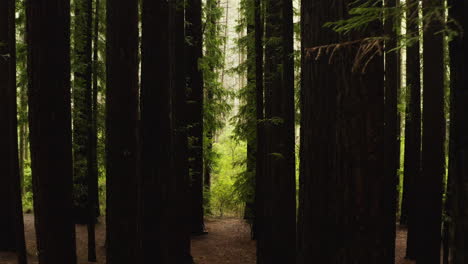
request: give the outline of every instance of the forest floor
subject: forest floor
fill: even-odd
[[[196,264],[255,264],[255,254],[256,256],[255,242],[250,239],[250,228],[242,219],[234,218],[208,218],[205,223],[208,234],[201,236],[192,238],[192,254]],[[29,264],[37,264],[34,224],[34,218],[32,214],[25,214],[25,221],[26,241],[28,254]],[[87,248],[87,235],[86,226],[76,225],[78,264],[89,264],[86,260]],[[396,264],[412,264],[413,262],[404,260],[406,235],[406,230],[398,228],[396,244],[397,245],[396,256]],[[96,227],[96,232],[98,263],[105,263],[105,251],[104,247],[105,229],[105,225],[102,218],[100,222]],[[0,264],[16,264],[16,259],[14,253],[8,253],[0,252]]]

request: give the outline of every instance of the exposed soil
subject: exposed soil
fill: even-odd
[[[206,220],[207,235],[192,238],[192,254],[196,264],[255,264],[255,254],[256,256],[255,242],[250,239],[250,231],[249,227],[243,220],[235,218],[211,218]],[[30,264],[37,264],[37,259],[35,245],[34,219],[32,214],[26,214],[24,218],[27,244],[28,258]],[[87,235],[86,226],[77,225],[76,229],[77,237],[77,252],[79,264],[88,264],[86,259],[87,253]],[[415,263],[404,259],[406,240],[406,230],[398,228],[397,233],[396,248],[396,264],[411,264]],[[105,226],[102,218],[100,222],[96,227],[96,237],[97,245],[98,263],[105,263],[105,252],[104,248],[105,230]],[[0,264],[16,264],[15,254],[0,252]]]
[[[192,239],[192,254],[196,264],[256,264],[256,256],[255,241],[250,240],[250,228],[243,220],[235,218],[224,218],[222,219],[207,219],[205,222],[208,233],[209,234],[197,237]]]

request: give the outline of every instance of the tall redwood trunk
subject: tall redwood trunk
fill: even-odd
[[[255,47],[255,87],[256,127],[256,131],[257,143],[256,147],[255,182],[255,209],[254,232],[254,236],[257,241],[261,240],[262,230],[261,232],[263,217],[263,196],[262,189],[264,182],[265,139],[263,120],[264,118],[264,99],[263,52],[263,29],[264,25],[262,17],[262,9],[261,0],[254,0],[254,21],[255,41],[254,39]],[[262,251],[260,242],[257,242],[257,261],[262,260]]]
[[[11,0],[0,2],[0,43],[4,44],[0,46],[0,123],[3,124],[0,131],[0,201],[3,214],[0,221],[0,251],[11,250],[17,252],[17,260],[19,264],[27,264],[26,258],[24,228],[21,195],[21,189],[18,154],[17,113],[16,96],[16,60],[15,17],[15,2]]]
[[[394,263],[394,210],[392,206],[396,200],[394,173],[385,173],[385,154],[383,146],[385,142],[384,125],[385,110],[384,91],[384,61],[382,56],[377,55],[366,60],[367,68],[363,69],[363,61],[358,69],[352,70],[359,44],[347,46],[346,42],[382,35],[382,25],[373,22],[366,30],[345,37],[323,27],[323,23],[347,18],[350,1],[302,1],[301,11],[302,17],[302,52],[301,129],[300,191],[298,225],[298,263],[358,263],[363,264]],[[309,48],[343,43],[335,52],[304,50]],[[395,108],[387,106],[393,120]],[[396,142],[396,137],[392,136],[391,140]]]
[[[418,225],[417,221],[416,200],[418,195],[415,188],[415,184],[421,176],[421,106],[420,53],[419,40],[411,46],[407,48],[407,56],[406,65],[407,69],[406,76],[406,80],[409,93],[407,104],[405,136],[405,144],[403,192],[401,215],[401,224],[406,224],[408,229],[406,253],[406,258],[411,259],[416,259],[415,246],[415,229]],[[416,0],[411,0],[406,11],[411,21],[414,21],[418,13],[419,6]],[[409,37],[419,36],[419,27],[418,22],[412,22],[407,25]]]
[[[421,177],[417,182],[417,206],[416,210],[418,217],[416,233],[417,244],[416,257],[417,261],[426,264],[440,264],[441,230],[442,204],[443,180],[445,159],[444,152],[445,128],[444,105],[444,67],[443,44],[443,35],[436,33],[443,29],[442,21],[434,20],[423,25],[425,29],[423,43],[424,50],[423,57],[423,82],[424,86],[423,93],[423,108],[422,117],[423,121],[422,146],[422,163]],[[441,1],[433,0],[423,0],[423,16],[435,8],[441,7]]]
[[[168,225],[169,208],[175,206],[169,202],[170,179],[173,175],[171,168],[171,75],[171,44],[170,33],[173,29],[169,22],[172,18],[169,12],[170,4],[164,1],[143,0],[142,5],[142,49],[141,132],[141,156],[142,160],[141,183],[141,201],[140,224],[142,253],[141,254],[141,263],[177,263],[171,258],[168,245],[173,240],[163,241],[162,237],[171,237],[171,230]]]
[[[6,250],[11,251],[15,250],[15,234],[14,223],[15,219],[14,202],[11,191],[14,177],[13,169],[14,159],[12,151],[11,143],[12,119],[11,106],[13,102],[11,96],[12,89],[16,89],[15,77],[11,71],[15,64],[14,46],[11,46],[10,31],[14,26],[14,21],[10,19],[11,1],[2,1],[0,4],[0,98],[0,122],[2,125],[0,132],[0,205],[4,214],[0,219],[0,251]]]
[[[73,23],[74,31],[74,43],[73,47],[74,61],[74,76],[72,93],[73,101],[73,140],[74,190],[73,194],[74,203],[75,221],[78,223],[88,223],[88,201],[89,197],[88,188],[88,184],[91,166],[90,162],[92,118],[92,0],[76,0],[74,3],[75,14]]]
[[[138,83],[138,0],[107,0],[107,29],[106,60],[107,74],[106,115],[107,193],[107,213],[106,217],[107,237],[107,264],[133,263],[137,256],[137,214],[138,170],[137,165],[139,156],[137,143],[138,131],[138,98],[139,94]]]
[[[189,139],[189,167],[191,182],[191,219],[192,225],[191,230],[193,234],[201,234],[204,232],[203,189],[203,96],[203,78],[201,69],[199,67],[200,60],[202,57],[202,49],[203,45],[202,34],[202,0],[187,0],[186,17],[186,33],[187,37],[190,41],[186,42],[187,94],[188,94],[187,103],[188,110],[187,115],[187,131]]]
[[[292,0],[270,0],[265,2],[266,43],[265,48],[265,133],[266,137],[265,168],[262,190],[263,195],[261,212],[263,220],[261,224],[262,234],[259,242],[260,256],[259,263],[295,263],[296,228],[295,161],[294,76],[293,29]]]
[[[449,1],[450,11],[450,16],[458,21],[465,31],[463,35],[457,36],[450,44],[451,78],[451,111],[450,158],[449,175],[451,184],[449,188],[452,225],[451,235],[453,236],[451,246],[452,244],[451,253],[453,264],[460,264],[468,262],[468,167],[468,92],[467,86],[468,66],[468,43],[466,33],[468,26],[468,19],[465,18],[468,13],[468,4],[464,1],[459,0],[455,1]]]
[[[186,71],[185,60],[187,56],[185,53],[185,33],[183,0],[170,0],[170,26],[170,42],[171,72],[171,124],[172,128],[171,139],[171,168],[172,174],[169,193],[171,204],[169,220],[169,230],[173,233],[170,251],[170,255],[176,261],[173,263],[192,264],[193,260],[190,254],[191,244],[190,238],[191,226],[191,208],[190,183],[188,162],[187,111],[186,82],[185,84]]]
[[[389,255],[386,256],[385,262],[380,262],[383,264],[393,264],[394,260],[396,228],[397,198],[398,194],[397,187],[399,181],[399,177],[398,173],[400,161],[399,143],[400,125],[398,115],[398,98],[400,85],[401,75],[399,71],[399,50],[392,50],[398,47],[398,43],[397,26],[401,17],[397,16],[393,18],[385,20],[384,25],[384,33],[390,37],[385,43],[385,60],[384,71],[385,75],[384,92],[384,152],[384,187],[383,208],[384,213],[383,218],[384,223],[383,232],[384,248]],[[394,9],[399,7],[399,0],[384,0],[385,8]]]
[[[39,264],[51,264],[76,263],[75,240],[75,233],[72,218],[72,152],[71,129],[70,88],[70,0],[59,0],[37,1],[28,0],[26,3],[28,54],[29,92],[29,115],[31,150],[31,162],[34,191],[35,219]]]

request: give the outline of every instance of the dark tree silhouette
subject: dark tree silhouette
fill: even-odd
[[[27,25],[28,61],[29,87],[29,115],[31,151],[31,164],[33,181],[36,231],[39,263],[44,264],[51,264],[76,263],[74,226],[72,220],[72,152],[71,129],[70,88],[70,1],[64,0],[34,1],[28,0],[26,4]],[[46,62],[48,67],[43,67]]]
[[[137,143],[138,125],[138,96],[139,92],[138,85],[138,0],[123,1],[115,0],[107,0],[107,28],[106,59],[107,75],[106,114],[107,194],[107,212],[106,216],[107,238],[107,264],[131,263],[137,258],[137,189],[138,176],[137,164],[139,156]]]
[[[355,55],[361,45],[366,45],[366,38],[383,34],[383,27],[378,23],[371,23],[364,31],[352,33],[348,38],[323,27],[323,23],[347,18],[350,1],[321,1],[317,2],[303,1],[301,5],[303,62],[301,101],[301,138],[300,189],[298,263],[308,263],[315,261],[322,263],[394,263],[395,225],[394,206],[396,198],[394,173],[385,173],[385,153],[383,147],[385,141],[384,126],[385,107],[384,96],[384,62],[382,56]],[[392,104],[387,105],[392,120],[397,121]],[[336,50],[328,52],[324,49],[316,48],[324,45]],[[390,141],[397,141],[392,131]],[[360,64],[356,61],[357,57],[363,59]],[[343,43],[338,47],[332,45],[336,43]],[[392,84],[393,97],[395,91]]]
[[[170,237],[171,233],[168,227],[168,215],[169,209],[168,192],[171,188],[170,184],[171,170],[171,75],[171,46],[170,31],[175,29],[170,27],[170,4],[164,1],[143,0],[142,5],[142,66],[141,97],[141,156],[142,160],[141,183],[141,210],[140,214],[141,220],[140,227],[142,244],[141,263],[176,263],[170,260],[167,242],[162,242],[161,237]]]
[[[72,90],[73,104],[73,140],[74,184],[74,215],[76,223],[87,223],[89,219],[88,214],[88,193],[87,184],[90,172],[89,156],[90,154],[90,140],[92,125],[92,26],[92,0],[77,0],[74,4],[74,8],[75,14],[73,23],[74,31],[73,53],[74,63],[74,77]]]
[[[467,87],[468,65],[467,41],[466,32],[468,28],[468,19],[465,18],[468,13],[468,5],[466,1],[458,0],[456,1],[449,1],[451,17],[455,19],[462,27],[465,30],[463,34],[458,35],[450,44],[451,78],[451,120],[450,153],[449,179],[450,184],[449,188],[452,225],[451,232],[453,237],[451,243],[452,247],[451,252],[452,260],[454,264],[468,263],[468,191],[466,187],[468,186],[468,171],[466,167],[468,163],[468,158],[467,154],[468,148],[468,91]]]
[[[442,203],[443,181],[445,159],[444,152],[445,127],[444,108],[444,69],[443,46],[443,36],[435,33],[443,29],[442,21],[437,20],[433,20],[428,22],[423,26],[427,29],[424,33],[423,44],[424,49],[423,58],[424,63],[423,82],[424,86],[423,93],[423,107],[422,118],[423,120],[421,177],[415,186],[417,186],[417,205],[416,212],[418,217],[416,235],[417,242],[416,247],[416,258],[418,262],[430,264],[440,263],[441,229]],[[425,15],[433,9],[441,6],[442,2],[433,0],[423,0],[423,15]]]
[[[188,0],[186,3],[187,6],[185,15],[186,23],[186,46],[187,90],[188,97],[187,102],[188,114],[187,119],[188,125],[187,130],[189,141],[188,147],[189,153],[189,167],[191,182],[191,230],[193,234],[203,234],[204,230],[203,190],[203,101],[204,96],[203,91],[203,78],[201,69],[199,67],[200,60],[203,56],[202,51],[203,46],[202,33],[202,0]]]
[[[263,31],[264,24],[263,24],[261,0],[254,0],[254,21],[255,41],[254,39],[255,47],[255,92],[256,100],[255,98],[256,118],[256,135],[257,139],[256,152],[255,177],[255,209],[254,232],[254,236],[257,240],[261,234],[262,212],[263,208],[262,189],[264,178],[265,143],[264,140],[265,135],[264,132],[264,93],[263,58]],[[260,248],[261,244],[257,242],[257,248]],[[263,250],[257,250],[259,255]]]
[[[4,213],[4,217],[0,217],[0,250],[15,250],[15,231],[14,227],[15,217],[15,211],[13,205],[13,198],[11,190],[14,175],[13,170],[14,160],[11,144],[11,119],[12,115],[11,110],[11,92],[16,90],[15,76],[11,72],[15,65],[14,46],[12,48],[10,38],[11,36],[10,31],[14,26],[14,22],[10,17],[11,7],[10,9],[11,1],[2,1],[0,4],[0,93],[0,121],[6,129],[0,129],[0,169],[1,173],[0,184],[0,201],[2,210]]]
[[[185,60],[187,56],[185,47],[184,0],[170,0],[170,6],[170,37],[171,42],[170,44],[171,72],[171,83],[172,117],[171,121],[172,125],[171,142],[171,168],[172,174],[169,191],[170,199],[172,205],[170,209],[169,228],[172,232],[170,250],[170,256],[175,259],[175,263],[188,264],[194,263],[190,254],[190,238],[191,228],[190,183],[188,159],[187,116],[187,102],[185,76],[186,71]]]
[[[15,2],[10,0],[0,2],[0,123],[3,124],[0,130],[0,205],[3,213],[0,219],[0,251],[9,250],[13,250],[17,252],[17,260],[19,264],[27,264],[26,256],[21,194],[21,187],[19,170],[18,149],[17,121],[16,98],[16,80],[15,15]]]
[[[411,259],[415,259],[415,230],[417,223],[417,212],[415,208],[415,203],[417,196],[415,184],[420,177],[421,169],[421,104],[420,55],[419,41],[407,48],[407,53],[406,68],[407,66],[406,78],[407,86],[409,90],[408,95],[406,116],[405,139],[404,173],[401,218],[401,224],[406,224],[408,229],[407,238],[406,258]],[[419,24],[413,20],[419,13],[418,10],[417,0],[411,0],[406,11],[407,15],[410,19],[408,20],[413,22],[407,24],[408,33],[409,37],[415,37],[414,34],[419,35]]]
[[[397,16],[393,18],[385,20],[384,25],[384,34],[390,37],[385,43],[385,71],[384,96],[385,100],[384,107],[384,125],[384,175],[383,212],[385,213],[382,220],[384,221],[383,232],[384,247],[387,254],[385,261],[380,263],[394,264],[394,255],[396,231],[395,225],[396,221],[397,201],[398,194],[397,196],[397,187],[399,180],[398,170],[399,170],[400,159],[399,144],[400,127],[398,105],[398,99],[400,84],[401,74],[399,70],[400,66],[399,54],[399,50],[392,50],[398,47],[398,26],[400,17]],[[398,8],[399,4],[399,0],[386,0],[384,3],[385,10]]]
[[[265,32],[266,36],[265,49],[265,143],[266,148],[265,157],[265,167],[262,190],[262,208],[260,213],[265,221],[261,222],[262,233],[259,242],[259,255],[258,263],[282,263],[295,262],[296,228],[295,161],[295,134],[294,127],[295,123],[294,112],[294,73],[292,0],[270,0],[265,2]]]

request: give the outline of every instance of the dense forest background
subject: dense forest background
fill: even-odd
[[[468,102],[466,36],[468,6],[464,0],[334,0],[172,0],[166,1],[136,0],[0,0],[0,231],[0,251],[16,251],[19,264],[32,260],[26,248],[23,214],[33,214],[39,264],[77,263],[77,245],[75,225],[86,226],[87,261],[94,262],[99,258],[96,225],[105,225],[105,256],[107,263],[193,263],[190,244],[193,237],[208,235],[205,219],[235,217],[247,221],[256,244],[256,260],[258,264],[293,263],[395,263],[397,229],[405,229],[406,258],[419,264],[468,264]]]

